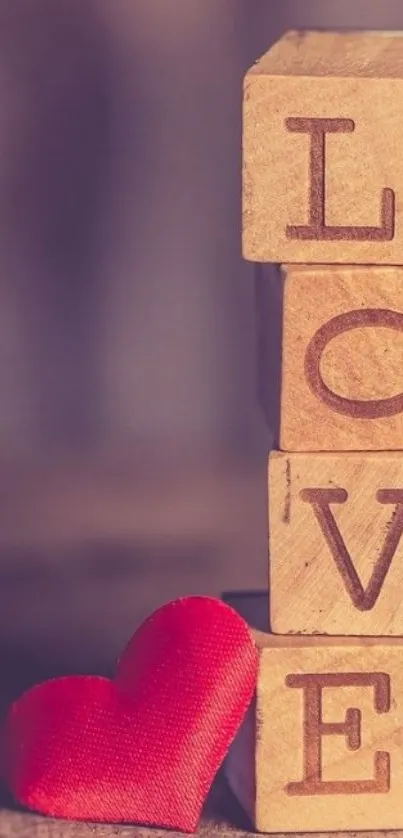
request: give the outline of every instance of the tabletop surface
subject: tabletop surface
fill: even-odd
[[[182,835],[182,833],[130,825],[104,824],[94,824],[86,822],[73,822],[54,819],[18,810],[8,801],[4,801],[0,813],[0,838],[88,838],[92,835],[98,838],[111,838],[116,835],[122,838],[157,838]],[[232,838],[247,835],[248,824],[244,815],[226,785],[222,777],[215,783],[208,799],[198,833],[204,836],[216,833],[222,836],[231,833]]]
[[[176,838],[184,833],[127,825],[97,824],[61,821],[15,810],[4,806],[0,811],[0,838],[89,838],[93,836],[97,838],[157,838]],[[220,777],[213,787],[197,835],[203,838],[210,836],[221,838],[251,838],[255,835],[243,813],[227,787],[224,780]],[[366,838],[374,838],[381,835],[390,838],[403,838],[403,831],[390,831],[381,833],[377,830],[355,833],[336,833],[341,838],[353,837]],[[316,838],[324,838],[332,833],[316,833]],[[308,838],[307,833],[299,833],[295,838]],[[272,838],[281,838],[279,834]]]

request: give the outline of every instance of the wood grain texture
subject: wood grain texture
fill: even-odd
[[[402,205],[399,199],[403,189],[403,160],[400,149],[403,132],[403,106],[399,107],[403,92],[403,33],[326,32],[289,32],[246,74],[244,87],[243,188],[243,252],[247,259],[264,262],[403,264],[403,242]]]
[[[258,634],[257,639],[260,650],[260,667],[255,706],[251,710],[227,760],[226,773],[231,787],[255,824],[256,830],[264,832],[287,832],[332,830],[401,829],[403,825],[401,798],[403,775],[402,727],[403,717],[403,638],[350,638],[280,637]]]
[[[398,267],[326,266],[288,266],[283,268],[285,279],[283,326],[282,384],[280,430],[280,449],[290,451],[397,450],[403,448],[403,269]]]
[[[403,635],[403,452],[396,453],[288,454],[273,452],[269,459],[270,627],[278,634],[294,633],[344,635]]]

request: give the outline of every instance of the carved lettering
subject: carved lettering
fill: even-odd
[[[373,608],[380,594],[382,587],[398,545],[403,531],[403,489],[383,489],[377,491],[376,496],[377,501],[382,504],[394,504],[395,508],[387,530],[383,547],[374,567],[366,589],[362,585],[330,507],[332,503],[340,504],[347,502],[348,494],[343,488],[307,488],[300,492],[301,500],[311,504],[314,513],[331,552],[334,561],[353,604],[358,610],[368,611]]]
[[[361,687],[374,687],[374,708],[377,714],[386,713],[390,710],[390,678],[386,673],[366,673],[293,674],[286,677],[287,687],[303,689],[304,695],[303,730],[303,780],[288,783],[285,789],[288,794],[297,796],[372,793],[387,793],[390,789],[390,756],[388,752],[378,750],[374,754],[374,775],[372,779],[328,781],[323,780],[322,751],[322,737],[326,735],[341,735],[345,737],[346,745],[349,750],[357,751],[361,746],[361,711],[356,708],[348,708],[343,722],[324,723],[322,716],[322,692],[324,688]]]
[[[310,181],[309,204],[309,224],[297,226],[293,225],[286,225],[286,236],[291,239],[306,240],[326,240],[375,241],[380,242],[394,239],[395,217],[395,195],[393,190],[389,188],[383,188],[381,195],[380,226],[327,226],[325,218],[326,178],[326,133],[354,132],[355,124],[352,119],[338,118],[312,118],[290,117],[285,120],[287,130],[291,132],[305,133],[310,134]]]
[[[375,308],[352,310],[335,316],[316,331],[309,344],[306,351],[304,365],[307,382],[312,392],[331,409],[336,412],[353,418],[364,419],[386,418],[403,412],[403,392],[389,398],[368,400],[350,399],[337,394],[327,386],[323,380],[320,369],[321,359],[325,348],[330,341],[340,335],[351,330],[364,327],[378,327],[387,328],[397,331],[403,331],[403,314],[392,310]]]

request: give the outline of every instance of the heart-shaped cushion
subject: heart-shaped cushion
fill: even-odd
[[[168,603],[146,620],[133,637],[121,658],[115,680],[91,676],[73,676],[48,681],[29,690],[10,707],[3,732],[5,780],[15,799],[26,807],[48,815],[80,820],[142,823],[193,832],[196,828],[203,804],[214,777],[242,721],[254,692],[257,674],[257,652],[248,626],[238,614],[220,600],[204,597],[189,597]]]

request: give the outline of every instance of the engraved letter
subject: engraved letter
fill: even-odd
[[[392,240],[394,236],[395,208],[395,195],[393,189],[383,188],[381,198],[381,223],[379,227],[369,226],[327,226],[325,219],[325,203],[326,185],[325,168],[326,146],[326,133],[353,132],[355,128],[354,120],[342,118],[312,118],[290,117],[285,120],[287,130],[291,132],[305,133],[310,134],[310,183],[309,206],[309,224],[300,226],[286,225],[286,236],[291,239],[308,240],[326,240],[375,241],[379,242]]]
[[[339,395],[326,386],[322,378],[320,370],[321,357],[327,344],[336,337],[353,329],[367,327],[381,327],[403,332],[403,313],[387,309],[361,309],[348,311],[334,317],[317,330],[307,347],[304,366],[306,379],[311,391],[331,409],[336,412],[353,418],[366,419],[384,418],[390,416],[396,415],[403,412],[403,392],[389,398],[369,400],[349,399]]]
[[[344,489],[336,488],[325,489],[317,488],[308,488],[301,491],[300,496],[302,501],[310,503],[321,530],[326,540],[338,570],[354,606],[361,611],[368,611],[373,608],[380,594],[385,579],[396,551],[403,529],[403,489],[378,490],[376,497],[380,504],[395,504],[395,509],[386,532],[384,544],[373,570],[366,589],[364,589],[345,544],[330,507],[331,503],[345,503],[348,497],[347,493]]]
[[[335,687],[374,687],[374,707],[377,714],[386,713],[390,710],[390,677],[384,673],[330,673],[328,674],[310,674],[288,675],[286,679],[286,686],[293,688],[301,688],[304,692],[303,751],[303,777],[301,781],[288,783],[285,789],[289,795],[316,795],[374,793],[387,793],[390,789],[390,754],[384,751],[374,751],[374,775],[372,779],[354,780],[326,781],[322,779],[322,736],[327,735],[344,735],[347,748],[354,751],[361,747],[361,711],[356,708],[348,708],[343,722],[325,723],[322,718],[322,688]]]

